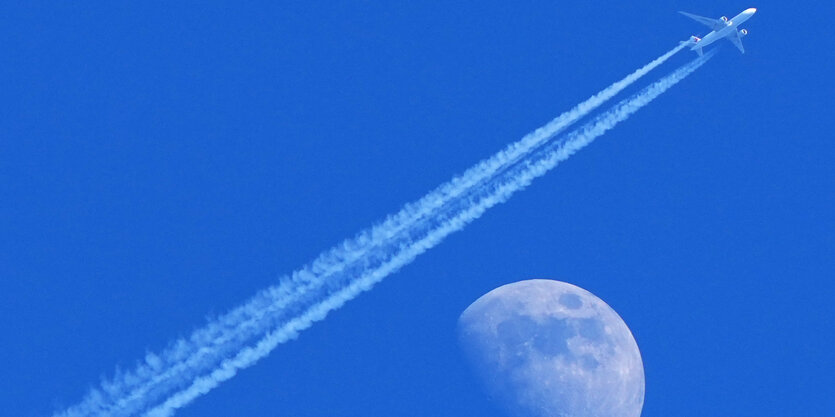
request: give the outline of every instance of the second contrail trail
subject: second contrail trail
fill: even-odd
[[[189,386],[170,396],[164,402],[144,413],[149,417],[165,417],[234,376],[239,370],[250,366],[268,354],[278,345],[296,337],[303,330],[368,289],[424,252],[441,242],[446,236],[459,230],[478,218],[488,209],[507,200],[516,192],[525,188],[535,179],[541,176],[646,105],[700,67],[714,54],[710,53],[683,66],[629,98],[620,102],[588,123],[558,140],[549,143],[533,154],[519,161],[500,175],[462,197],[460,205],[438,214],[431,226],[423,230],[416,230],[410,237],[405,239],[387,255],[381,255],[380,263],[364,270],[361,274],[350,277],[340,283],[328,283],[328,288],[318,293],[320,298],[299,309],[299,314],[288,319],[251,346],[247,346],[206,374],[195,379]]]

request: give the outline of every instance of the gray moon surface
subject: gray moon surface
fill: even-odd
[[[631,332],[619,315],[603,301],[586,290],[564,282],[549,280],[528,280],[509,284],[495,289],[479,298],[462,313],[458,321],[459,340],[466,355],[491,397],[500,403],[512,416],[602,417],[639,417],[643,406],[645,385],[643,366],[638,346]]]

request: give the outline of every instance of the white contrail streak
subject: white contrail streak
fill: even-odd
[[[541,176],[640,109],[703,65],[714,53],[708,53],[649,86],[634,96],[619,103],[587,124],[569,134],[563,139],[550,143],[538,152],[515,165],[499,177],[486,184],[467,198],[467,202],[459,211],[439,219],[436,226],[427,231],[425,235],[400,247],[382,264],[348,280],[345,286],[309,306],[304,312],[290,319],[269,333],[254,345],[244,348],[233,357],[224,361],[207,375],[196,378],[190,386],[172,395],[161,404],[145,412],[146,417],[165,417],[234,376],[238,370],[248,367],[271,352],[276,346],[297,336],[300,331],[325,318],[327,314],[368,289],[424,252],[438,244],[448,235],[459,230],[482,215],[488,209],[507,200],[516,192],[525,188],[535,179]]]
[[[332,281],[338,282],[353,271],[368,269],[368,264],[377,264],[379,256],[386,257],[392,242],[409,238],[415,225],[424,222],[434,213],[444,209],[463,194],[489,180],[541,146],[560,132],[604,103],[682,49],[680,45],[591,97],[520,140],[409,205],[379,224],[319,256],[315,261],[285,279],[278,285],[262,291],[246,303],[193,332],[189,338],[175,341],[159,355],[149,353],[133,372],[116,374],[111,381],[103,381],[101,390],[94,390],[79,404],[56,414],[56,417],[117,416],[133,415],[153,404],[156,398],[164,397],[218,364],[221,360],[236,352],[252,338],[261,335],[275,323],[286,319],[283,315],[290,315],[292,306],[310,298],[311,293]]]

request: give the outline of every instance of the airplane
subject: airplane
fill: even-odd
[[[703,48],[714,42],[723,38],[727,39],[732,43],[743,53],[745,52],[740,39],[748,34],[748,29],[737,30],[739,26],[750,18],[758,10],[755,8],[750,8],[745,10],[730,20],[724,16],[718,19],[704,17],[684,12],[678,12],[688,17],[711,28],[713,31],[701,38],[692,35],[690,40],[682,43],[686,43],[692,45],[691,49],[697,52],[701,57],[703,54]]]

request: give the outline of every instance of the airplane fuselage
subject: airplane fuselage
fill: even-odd
[[[726,22],[726,26],[721,29],[713,31],[702,38],[691,47],[691,50],[695,50],[700,49],[728,36],[733,32],[737,31],[739,26],[750,18],[757,10],[753,8],[749,8]]]

